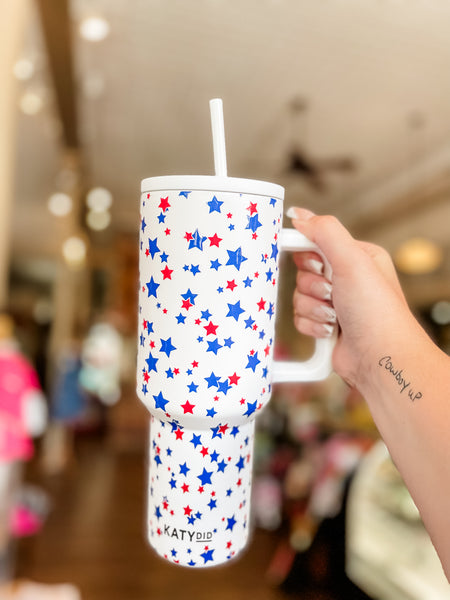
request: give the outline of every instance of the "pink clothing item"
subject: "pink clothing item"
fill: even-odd
[[[32,440],[25,426],[24,413],[24,404],[29,393],[35,390],[41,390],[36,372],[24,357],[11,345],[1,344],[0,349],[0,461],[27,460],[32,456],[33,452]]]

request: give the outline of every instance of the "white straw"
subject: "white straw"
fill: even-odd
[[[215,172],[216,176],[227,177],[227,166],[225,140],[224,122],[223,111],[223,104],[221,99],[212,99],[210,102],[211,124],[212,128],[213,146],[214,156]]]

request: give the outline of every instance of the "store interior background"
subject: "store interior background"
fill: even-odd
[[[84,342],[93,324],[107,321],[122,337],[120,397],[111,407],[101,403],[78,425],[50,418],[45,434],[36,442],[36,455],[25,467],[24,481],[42,492],[49,507],[38,533],[13,542],[14,575],[48,583],[72,581],[86,600],[172,598],[184,589],[186,598],[304,598],[450,598],[440,565],[402,485],[385,455],[363,401],[333,376],[324,384],[278,387],[259,428],[254,499],[255,529],[248,552],[228,566],[208,571],[187,571],[159,560],[145,544],[145,447],[149,417],[134,393],[140,181],[146,177],[168,174],[214,174],[208,101],[215,97],[223,98],[229,175],[277,182],[286,188],[286,207],[297,205],[338,216],[355,236],[382,245],[393,255],[408,302],[435,341],[448,353],[450,343],[450,6],[446,0],[321,0],[172,0],[0,0],[0,304],[12,313],[21,347],[37,367],[49,404],[61,356]],[[285,282],[280,298],[279,354],[296,357],[310,352],[310,342],[292,333],[290,299],[294,273],[292,265],[284,258]]]

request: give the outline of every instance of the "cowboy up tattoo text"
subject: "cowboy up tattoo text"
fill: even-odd
[[[400,390],[400,394],[406,392],[409,398],[413,401],[418,400],[422,398],[422,393],[419,391],[415,391],[412,387],[411,382],[406,379],[402,369],[397,368],[392,361],[392,356],[386,355],[381,358],[378,362],[379,366],[389,372],[398,384]]]

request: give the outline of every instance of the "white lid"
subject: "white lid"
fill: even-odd
[[[141,192],[159,191],[166,190],[203,190],[217,192],[232,192],[259,195],[284,199],[284,188],[280,185],[264,181],[228,177],[208,176],[182,175],[183,176],[176,175],[174,176],[163,176],[147,178],[141,181]]]

